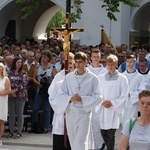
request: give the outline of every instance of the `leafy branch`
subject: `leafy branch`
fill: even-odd
[[[124,3],[126,5],[133,7],[139,7],[138,3],[137,5],[136,2],[138,0],[99,0],[103,2],[103,5],[101,7],[106,9],[108,18],[110,18],[110,20],[112,20],[116,21],[118,19],[116,18],[114,13],[119,12],[120,12],[119,8],[120,2]],[[38,9],[41,4],[49,0],[16,0],[17,3],[21,3],[24,4],[23,8],[21,10],[23,13],[22,19],[26,19],[29,16],[36,10]],[[85,3],[84,2],[83,0],[74,0],[74,2],[72,6],[71,7],[72,11],[71,11],[72,13],[70,15],[70,21],[73,23],[77,22],[77,19],[81,19],[82,10],[81,8],[81,4]]]
[[[22,17],[20,18],[24,20],[32,14],[33,14],[35,10],[37,10],[40,6],[41,4],[46,2],[46,0],[16,0],[16,4],[17,3],[23,4],[23,6],[21,10],[23,13]]]
[[[71,12],[73,13],[70,13],[70,22],[72,23],[76,23],[77,21],[77,19],[81,19],[82,9],[81,8],[81,4],[85,3],[81,0],[74,0],[74,5],[71,6],[71,9],[75,10]]]
[[[107,13],[107,17],[111,19],[110,20],[118,21],[117,20],[117,19],[114,14],[114,13],[118,12],[116,13],[120,12],[119,8],[119,4],[120,2],[124,3],[124,4],[129,6],[132,7],[139,7],[139,5],[134,2],[138,0],[131,0],[133,1],[129,0],[101,0],[104,4],[100,7],[105,8],[106,8]]]

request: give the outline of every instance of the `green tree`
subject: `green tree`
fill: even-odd
[[[47,29],[46,27],[46,32],[49,37],[49,32],[51,29],[51,27],[60,27],[65,24],[65,13],[61,10],[59,10],[52,18],[48,24]]]
[[[120,2],[124,3],[126,5],[133,7],[138,7],[138,5],[136,3],[137,0],[98,0],[103,2],[102,8],[105,8],[106,9],[108,18],[110,18],[110,20],[114,20],[115,21],[117,20],[114,14],[114,13],[119,12],[120,12],[119,7]],[[22,7],[22,12],[24,12],[23,17],[22,15],[22,19],[25,19],[37,9],[38,9],[42,2],[43,3],[47,1],[49,0],[16,0],[17,3],[20,3],[25,4],[23,8]],[[74,13],[71,13],[71,22],[76,22],[78,18],[79,20],[82,12],[82,11],[80,7],[80,5],[84,3],[84,1],[82,0],[73,0],[74,2],[72,6],[71,7],[73,10],[74,8]]]

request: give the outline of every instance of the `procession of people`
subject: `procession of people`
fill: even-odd
[[[24,119],[22,114],[31,113],[31,130],[28,132],[37,133],[48,133],[52,131],[53,137],[53,150],[105,150],[114,150],[115,144],[115,135],[117,129],[122,128],[121,137],[118,150],[146,150],[150,149],[150,142],[149,138],[150,134],[150,73],[150,44],[144,44],[140,46],[135,42],[129,49],[126,44],[118,45],[115,47],[108,43],[101,43],[95,46],[89,45],[80,45],[76,42],[71,42],[67,50],[68,54],[66,58],[66,52],[63,51],[63,46],[64,40],[52,35],[48,40],[40,42],[30,39],[26,39],[25,43],[17,43],[15,40],[10,42],[6,37],[2,37],[6,42],[0,41],[1,56],[0,63],[1,76],[0,81],[1,86],[0,97],[4,101],[0,101],[0,106],[1,110],[0,117],[0,141],[3,134],[4,128],[4,124],[8,119],[9,131],[7,138],[14,138],[16,139],[23,138]],[[130,120],[135,121],[130,132]],[[66,59],[68,56],[67,67],[66,71]],[[40,130],[36,130],[40,124]],[[42,110],[42,115],[38,114]],[[2,145],[1,140],[0,145]],[[16,124],[17,117],[17,126]]]

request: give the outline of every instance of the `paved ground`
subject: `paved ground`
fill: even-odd
[[[20,139],[16,139],[12,138],[11,139],[7,139],[6,136],[9,133],[7,132],[5,133],[4,134],[4,135],[2,139],[3,145],[4,146],[0,146],[0,150],[52,150],[52,136],[51,132],[50,132],[46,134],[37,134],[25,132],[24,131],[22,137]],[[119,138],[120,136],[120,130],[117,130],[116,135],[116,140],[115,149],[117,150]]]
[[[25,132],[23,132],[22,137],[18,139],[11,138],[9,139],[5,136],[9,133],[4,133],[4,135],[2,139],[3,144],[4,145],[0,147],[0,150],[28,150],[26,149],[31,150],[52,150],[52,136],[50,132],[46,134],[37,134]]]

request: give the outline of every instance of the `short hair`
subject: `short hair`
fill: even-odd
[[[118,61],[118,59],[116,55],[111,54],[106,58],[106,62],[111,63],[117,63]]]
[[[87,59],[87,55],[83,52],[77,52],[75,55],[74,60],[81,59],[84,61],[88,60]]]
[[[92,48],[92,53],[100,53],[101,55],[101,53],[100,49],[96,48],[94,48],[93,50]]]
[[[3,77],[7,76],[6,70],[4,64],[0,62],[0,68],[4,69],[3,70],[2,74],[2,78],[5,78]]]
[[[147,59],[143,57],[142,56],[139,60],[139,64],[141,62],[146,62],[147,64]]]
[[[146,43],[148,44],[144,44],[143,43],[142,48],[148,51],[149,53],[150,51],[150,44]]]
[[[125,44],[121,44],[121,48],[124,46],[128,47],[127,48],[129,47]]]
[[[72,60],[70,60],[69,59],[68,64],[72,64],[74,67],[75,69],[75,62],[72,58]]]
[[[34,54],[34,55],[36,54],[32,51],[27,51],[26,54],[27,58],[30,54]]]
[[[14,56],[13,55],[9,55],[5,57],[7,58],[4,60],[9,60],[11,58],[15,59],[14,58]]]
[[[150,97],[150,91],[148,90],[144,90],[140,92],[138,98],[139,96],[139,100],[143,97]]]
[[[126,56],[126,60],[129,59],[134,59],[136,62],[136,58],[135,55],[131,54],[130,54]]]
[[[23,62],[22,58],[18,57],[15,57],[13,60],[11,70],[16,70],[16,63],[18,60],[22,60],[22,64],[18,72],[21,72],[23,67]]]
[[[69,60],[73,60],[74,58],[74,54],[71,52],[69,52]]]
[[[51,52],[48,50],[44,50],[41,52],[41,56],[44,55],[48,57],[50,61],[51,59]]]

